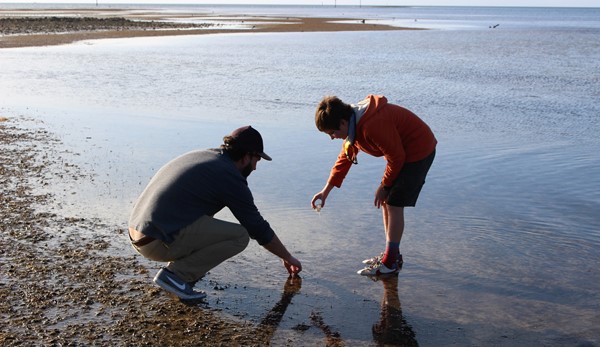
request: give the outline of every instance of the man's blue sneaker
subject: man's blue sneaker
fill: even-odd
[[[156,275],[153,280],[157,285],[166,290],[176,295],[181,299],[186,300],[198,300],[202,299],[206,297],[206,293],[201,291],[194,290],[193,285],[182,280],[176,275],[172,272],[165,268],[161,268]]]

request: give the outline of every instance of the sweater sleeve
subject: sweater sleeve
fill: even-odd
[[[350,169],[352,164],[346,157],[344,149],[342,144],[342,148],[339,154],[335,163],[330,172],[330,176],[328,180],[328,183],[339,188],[341,187],[342,183]]]
[[[261,245],[269,243],[272,239],[275,233],[272,229],[267,221],[263,218],[255,204],[252,194],[247,185],[246,181],[240,178],[231,182],[232,184],[228,193],[225,197],[225,204],[240,223],[248,232],[249,236]]]

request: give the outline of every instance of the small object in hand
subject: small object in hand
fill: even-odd
[[[322,207],[321,204],[316,204],[315,207],[316,212],[320,213]]]

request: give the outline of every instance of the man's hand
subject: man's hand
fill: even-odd
[[[292,256],[287,260],[282,260],[283,264],[288,272],[291,276],[295,276],[299,274],[298,273],[302,271],[302,266],[299,260]]]
[[[262,246],[275,255],[282,259],[283,264],[290,275],[294,276],[302,270],[302,266],[299,260],[292,256],[281,242],[276,234],[275,234],[270,242]]]

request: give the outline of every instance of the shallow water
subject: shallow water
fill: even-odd
[[[91,176],[77,187],[50,187],[64,192],[64,214],[91,215],[125,226],[132,203],[154,172],[171,157],[195,148],[218,146],[223,136],[242,124],[252,124],[261,131],[273,162],[261,162],[249,180],[259,208],[291,250],[297,252],[305,267],[301,292],[295,296],[274,336],[274,344],[285,344],[286,339],[300,336],[309,344],[319,344],[326,335],[314,322],[315,314],[348,345],[375,344],[372,328],[381,318],[380,302],[384,294],[383,285],[355,275],[362,259],[380,253],[384,242],[380,212],[371,205],[385,162],[362,154],[340,190],[333,191],[320,215],[309,209],[310,199],[323,185],[341,144],[314,130],[313,107],[325,94],[334,94],[351,103],[371,93],[379,93],[415,111],[431,125],[440,141],[437,157],[417,207],[407,211],[407,227],[402,243],[405,265],[399,277],[398,293],[403,317],[421,345],[576,345],[585,341],[600,345],[600,216],[600,165],[599,148],[600,44],[597,27],[563,29],[542,25],[510,30],[487,30],[223,35],[94,41],[59,47],[0,50],[0,114],[34,116],[62,136],[65,148],[80,155],[64,154],[88,170]],[[240,286],[216,292],[206,283],[212,305],[226,305],[225,313],[261,320],[264,305],[248,308],[247,299],[276,303],[286,278],[278,261],[253,244],[242,255],[212,272],[212,278]],[[254,289],[255,298],[248,298],[243,286]],[[313,326],[305,332],[298,328],[299,324]],[[243,269],[241,277],[229,275]]]

